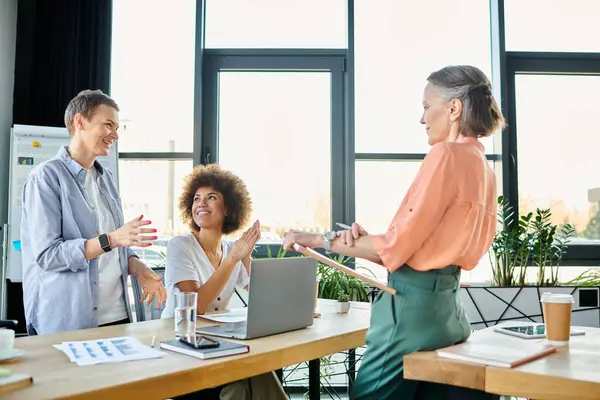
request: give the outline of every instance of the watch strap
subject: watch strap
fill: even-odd
[[[331,250],[331,242],[337,235],[334,231],[330,231],[323,234],[323,247],[326,251],[330,252]]]

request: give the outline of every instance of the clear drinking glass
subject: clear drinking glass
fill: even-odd
[[[180,292],[174,294],[175,298],[174,320],[175,328],[175,337],[190,336],[194,336],[196,329],[197,303],[197,292]]]

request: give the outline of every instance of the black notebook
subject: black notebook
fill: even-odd
[[[249,345],[241,344],[217,338],[212,337],[210,338],[220,343],[219,347],[214,348],[196,349],[185,344],[176,339],[171,340],[160,343],[160,347],[167,350],[184,354],[202,359],[207,359],[233,355],[246,353],[249,352]]]

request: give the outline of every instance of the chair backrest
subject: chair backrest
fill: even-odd
[[[157,302],[158,304],[156,297],[149,306],[140,301],[143,291],[136,276],[131,276],[131,282],[133,293],[133,304],[135,304],[135,318],[137,322],[149,320],[160,319],[162,311],[166,305],[164,304],[158,309]],[[152,270],[161,277],[164,286],[164,279],[165,267],[153,267]]]
[[[16,320],[0,320],[0,329],[4,329],[4,328],[8,329],[12,329],[15,330],[18,324],[18,321]]]

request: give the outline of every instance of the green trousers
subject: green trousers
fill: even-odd
[[[383,400],[442,398],[439,394],[429,396],[423,394],[418,381],[403,380],[403,356],[418,351],[434,350],[465,341],[471,333],[471,328],[459,297],[460,268],[451,266],[438,270],[423,272],[416,271],[405,265],[389,275],[389,285],[398,291],[396,296],[382,291],[373,303],[370,327],[366,337],[367,348],[359,368],[351,399],[356,400],[372,399]]]

